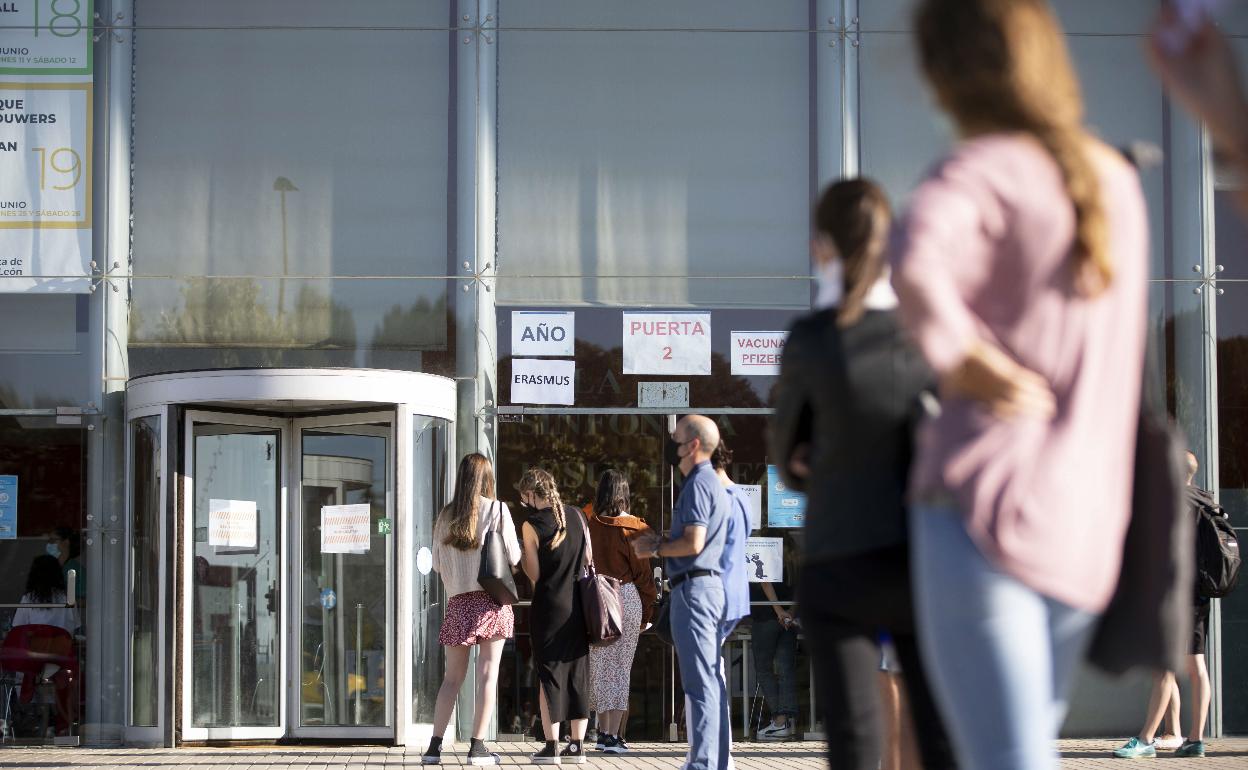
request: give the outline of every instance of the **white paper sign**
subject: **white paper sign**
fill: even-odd
[[[371,507],[369,503],[347,505],[321,506],[321,553],[351,553],[360,554],[369,552],[371,532]]]
[[[753,583],[773,582],[783,582],[783,538],[757,537],[747,538],[745,551],[749,581]]]
[[[736,375],[779,375],[781,356],[788,332],[783,331],[733,332],[731,334],[731,374]]]
[[[574,387],[575,361],[566,360],[517,359],[513,358],[511,362],[512,369],[511,380],[511,401],[515,404],[545,404],[572,405],[574,401]]]
[[[257,548],[257,506],[256,501],[209,499],[208,545],[215,546],[241,548]]]
[[[623,374],[706,375],[711,374],[711,315],[707,313],[623,313]]]
[[[92,71],[93,4],[88,0],[10,0],[0,4],[0,12],[4,12],[4,27],[0,29],[0,73],[8,75],[90,75]]]
[[[735,484],[736,488],[745,496],[749,504],[751,531],[760,529],[762,525],[762,511],[763,489],[761,485],[749,485]]]
[[[92,158],[91,149],[92,87],[90,83],[39,83],[5,82],[0,83],[0,292],[86,292],[90,291]]]
[[[513,356],[574,356],[575,316],[573,312],[554,313],[519,311],[512,311],[511,352]]]

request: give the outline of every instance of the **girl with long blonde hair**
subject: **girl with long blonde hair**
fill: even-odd
[[[539,707],[546,743],[545,747],[530,759],[535,764],[585,763],[584,742],[590,707],[588,635],[576,582],[582,573],[587,527],[580,510],[563,504],[553,475],[542,468],[531,468],[523,474],[518,486],[524,504],[533,510],[522,526],[523,555],[522,567],[534,586],[530,617],[530,631],[539,687]],[[558,727],[563,721],[571,724],[571,742],[561,752],[558,747]]]
[[[514,636],[514,616],[511,606],[501,606],[477,583],[485,534],[492,529],[501,533],[510,564],[518,564],[521,554],[514,523],[507,505],[496,499],[492,463],[483,455],[476,453],[466,455],[459,464],[453,498],[441,511],[434,525],[433,568],[440,575],[448,601],[438,641],[445,647],[446,671],[435,703],[433,736],[421,762],[428,765],[440,764],[442,743],[457,697],[466,678],[471,648],[477,647],[475,707],[472,738],[468,758],[471,766],[499,765],[499,755],[489,751],[483,741],[494,710],[499,666],[505,641]]]
[[[922,69],[942,109],[952,117],[962,139],[914,193],[894,254],[893,282],[900,296],[902,319],[939,379],[943,409],[921,427],[911,481],[911,532],[919,640],[963,768],[1057,768],[1054,745],[1073,677],[1095,625],[1115,588],[1129,511],[1144,350],[1148,245],[1146,205],[1133,167],[1084,128],[1080,88],[1058,22],[1045,0],[920,0],[914,27]]]

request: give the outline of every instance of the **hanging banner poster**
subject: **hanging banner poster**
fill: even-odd
[[[0,4],[4,25],[0,30],[0,74],[15,75],[92,75],[92,46],[94,33],[92,0],[9,0]]]
[[[321,553],[363,554],[369,552],[371,541],[371,505],[367,503],[360,504],[321,506]]]
[[[574,312],[551,313],[541,312],[511,311],[511,352],[513,356],[574,356],[575,326],[575,316]]]
[[[0,82],[0,292],[88,292],[90,288],[91,239],[92,91],[91,83],[24,83]]]
[[[711,374],[711,315],[707,313],[623,313],[623,374],[706,375]]]
[[[570,405],[574,403],[575,362],[570,360],[513,359],[511,361],[512,372],[511,379],[511,403],[516,404],[543,404]]]
[[[17,539],[17,527],[18,475],[0,475],[0,540],[6,540]]]
[[[759,537],[751,537],[746,539],[745,552],[749,582],[754,583],[774,583],[783,582],[783,538]]]
[[[212,546],[245,549],[253,549],[257,547],[257,530],[258,526],[257,507],[256,501],[209,499],[208,545]]]
[[[784,331],[738,332],[734,330],[731,334],[731,374],[736,375],[756,376],[761,375],[779,375],[781,356],[788,333]]]
[[[768,464],[767,519],[767,526],[775,528],[799,528],[804,525],[806,498],[804,494],[788,489],[781,479],[776,466]]]
[[[748,485],[736,484],[735,487],[746,497],[749,504],[751,532],[762,527],[762,512],[763,490],[761,485]]]

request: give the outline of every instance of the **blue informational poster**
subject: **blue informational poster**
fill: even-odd
[[[767,526],[773,528],[801,528],[804,524],[806,505],[806,498],[804,494],[786,488],[775,465],[768,465],[767,514]]]
[[[18,490],[18,477],[14,475],[0,475],[0,540],[17,539],[17,512]]]

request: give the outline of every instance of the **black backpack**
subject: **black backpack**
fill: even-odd
[[[1196,566],[1196,591],[1202,598],[1224,598],[1236,587],[1241,565],[1238,539],[1226,513],[1207,493],[1193,489],[1190,499],[1196,510],[1197,517],[1196,532],[1197,557]]]

